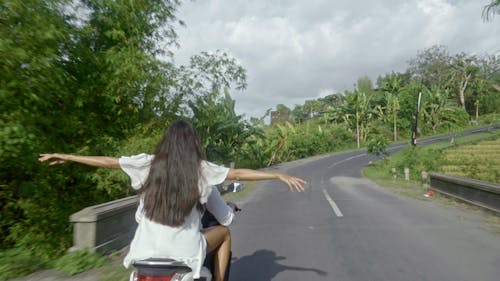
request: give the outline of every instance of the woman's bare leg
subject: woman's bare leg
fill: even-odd
[[[216,226],[204,229],[203,228],[203,233],[207,242],[207,253],[215,251],[214,281],[223,281],[225,277],[226,270],[228,266],[231,247],[231,240],[230,233],[228,228],[224,226]]]

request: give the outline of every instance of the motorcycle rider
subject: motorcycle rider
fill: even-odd
[[[50,165],[59,164],[70,161],[98,167],[120,169],[130,177],[132,187],[139,192],[140,200],[136,215],[138,225],[128,253],[124,260],[124,264],[127,268],[134,260],[141,260],[153,257],[158,258],[170,258],[181,261],[192,269],[194,278],[199,278],[205,254],[215,251],[214,281],[223,281],[228,264],[231,246],[231,239],[229,230],[226,226],[230,224],[234,216],[233,211],[223,200],[214,186],[220,184],[226,180],[240,180],[245,181],[277,179],[286,183],[291,191],[303,191],[304,180],[277,172],[268,172],[245,169],[231,169],[208,162],[204,159],[196,131],[190,123],[183,121],[177,121],[172,124],[156,147],[154,155],[144,154],[118,158],[103,156],[82,156],[69,154],[49,153],[40,154],[39,162],[51,160]],[[203,203],[222,225],[201,229],[201,207]]]

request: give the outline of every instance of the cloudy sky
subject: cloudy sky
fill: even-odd
[[[297,104],[303,104],[305,100],[318,98],[335,92],[351,90],[359,77],[368,75],[374,82],[377,76],[393,71],[404,71],[407,67],[407,61],[416,56],[417,52],[436,44],[447,46],[451,54],[462,52],[478,54],[500,54],[500,16],[496,16],[491,22],[484,22],[481,16],[482,8],[491,0],[365,0],[361,1],[331,0],[199,0],[184,2],[178,12],[178,17],[186,22],[187,27],[178,29],[181,47],[176,54],[175,60],[179,63],[186,63],[189,57],[202,51],[222,50],[232,55],[247,71],[248,88],[242,92],[235,92],[231,95],[236,101],[236,112],[251,117],[261,117],[267,109],[282,103],[292,108]]]

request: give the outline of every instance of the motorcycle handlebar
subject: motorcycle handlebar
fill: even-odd
[[[230,206],[233,210],[234,212],[238,212],[243,210],[240,208],[233,202],[227,201],[229,202],[226,202],[228,206]]]

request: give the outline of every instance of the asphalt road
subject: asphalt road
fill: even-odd
[[[390,193],[389,189],[382,188],[362,177],[360,170],[373,158],[362,151],[333,156],[311,158],[282,165],[279,169],[293,175],[301,177],[309,182],[305,193],[289,192],[285,184],[275,181],[265,182],[249,197],[240,202],[243,210],[231,228],[233,240],[233,257],[230,280],[235,281],[327,280],[344,281],[366,280],[403,281],[435,280],[444,281],[500,281],[500,237],[482,227],[483,216],[476,212],[440,206],[437,202],[413,199]],[[391,150],[401,149],[402,145],[396,145]]]

